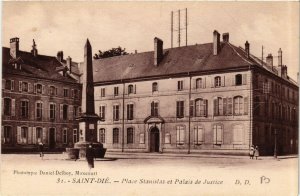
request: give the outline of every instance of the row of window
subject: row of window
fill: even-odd
[[[20,126],[22,127],[17,127],[17,143],[20,144],[37,144],[41,142],[47,142],[46,128],[40,127],[32,127]],[[10,126],[4,126],[2,127],[3,131],[2,142],[4,144],[11,144],[12,142],[12,127]],[[62,131],[62,140],[63,144],[67,144],[68,142],[68,133],[67,135],[68,129],[66,128],[65,127]],[[79,134],[77,129],[73,129],[73,136],[72,140],[74,144],[75,143],[79,141]],[[49,128],[52,129],[54,128]]]
[[[239,86],[241,85],[245,85],[247,80],[246,75],[247,74],[236,74],[235,76],[233,85]],[[220,76],[216,76],[212,82],[212,87],[218,87],[225,86],[225,76],[223,76],[223,78]],[[195,88],[198,89],[202,88],[206,88],[206,78],[197,78],[195,81]],[[136,92],[136,85],[129,84],[127,88],[127,94],[135,94]],[[180,91],[184,90],[184,82],[183,80],[179,80],[178,82],[177,80],[177,90]],[[158,84],[157,82],[153,82],[152,85],[152,91],[153,93],[158,92]],[[105,88],[101,88],[100,91],[100,96],[102,97],[106,97]],[[114,96],[119,96],[119,89],[118,87],[114,87]]]
[[[218,145],[224,144],[223,143],[224,135],[224,128],[222,124],[216,124],[218,125],[213,125],[212,129],[213,131],[213,144]],[[242,125],[234,125],[232,131],[233,129],[233,139],[232,143],[235,144],[243,144],[244,142],[244,130]],[[195,126],[194,129],[194,144],[196,145],[200,145],[204,143],[205,141],[205,131],[203,126]],[[176,127],[176,144],[181,145],[185,144],[186,142],[186,131],[185,126],[179,125],[177,126]],[[131,144],[134,143],[134,132],[133,128],[127,128],[126,132],[127,136],[127,144]],[[119,139],[119,129],[117,128],[113,128],[112,135],[113,140],[113,144],[117,144],[120,142]],[[106,133],[104,128],[101,128],[98,133],[98,137],[100,142],[102,143],[106,143]],[[171,134],[166,132],[165,137],[165,144],[170,144],[171,142]],[[144,143],[144,134],[143,132],[140,136],[140,143]]]
[[[255,77],[254,82],[254,90],[262,90],[264,94],[265,93],[267,94],[271,93],[276,96],[279,97],[283,96],[282,97],[292,101],[297,101],[297,92],[296,92],[288,87],[283,86],[283,85],[276,82],[272,81],[268,79],[267,78],[263,79],[257,74],[253,77]]]
[[[264,116],[267,117],[269,116],[270,117],[274,119],[283,120],[287,120],[292,121],[290,120],[296,121],[297,119],[297,112],[296,107],[293,107],[293,108],[287,105],[284,105],[279,102],[271,102],[266,98],[265,98],[262,103],[259,97],[255,97],[254,102],[254,114],[258,116],[262,115],[261,110],[262,112],[261,105],[264,105]]]
[[[233,98],[223,98],[219,97],[214,100],[214,116],[231,115],[248,115],[248,97],[243,98],[242,96],[238,96]],[[190,116],[201,117],[207,117],[208,112],[208,100],[204,99],[197,99],[190,102]],[[185,109],[185,101],[176,101],[176,118],[183,118]],[[154,101],[151,104],[151,116],[155,117],[159,116],[159,103]],[[127,104],[127,120],[133,120],[134,116],[134,104],[130,103],[131,104]],[[113,105],[113,120],[118,122],[120,115],[120,105]],[[105,120],[106,107],[102,105],[99,108],[99,115],[102,120]]]
[[[34,82],[33,87],[31,83],[30,83],[22,81],[19,81],[19,92],[32,92],[36,94],[46,94],[45,91],[46,93],[45,85],[39,83],[35,83]],[[78,89],[70,89],[64,88],[63,91],[63,97],[70,98],[68,97],[75,98],[79,98],[80,92]],[[4,79],[2,80],[3,84],[2,84],[4,89],[14,91],[15,87],[15,83],[14,80],[7,80]],[[53,96],[57,96],[58,88],[57,88],[54,86],[49,86],[48,93],[48,95]]]
[[[76,106],[64,104],[60,104],[60,109],[59,107],[60,115],[60,119],[65,120],[73,120],[73,118],[78,117],[80,114],[81,107],[80,106]],[[7,98],[3,98],[3,114],[6,116],[15,116],[15,99]],[[20,103],[20,116],[23,118],[28,118],[30,113],[29,100],[21,100]],[[37,120],[41,120],[43,116],[44,112],[44,103],[41,101],[36,101],[35,104],[35,108],[34,113],[35,111],[35,117]],[[48,112],[49,110],[49,118],[51,119],[55,119],[56,117],[56,104],[54,103],[49,103]]]

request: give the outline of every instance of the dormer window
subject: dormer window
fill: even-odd
[[[36,91],[38,94],[42,94],[42,85],[41,84],[37,84],[36,87]]]
[[[158,90],[158,86],[157,82],[153,82],[155,83],[152,83],[152,92],[157,92]]]
[[[242,85],[242,75],[241,74],[237,74],[236,76],[235,74],[235,85]]]
[[[220,76],[216,76],[214,82],[215,80],[215,87],[221,87],[221,77]]]

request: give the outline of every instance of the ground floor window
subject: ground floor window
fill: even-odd
[[[67,129],[63,129],[63,143],[66,144],[67,144]]]
[[[244,134],[243,135],[244,130],[242,125],[235,125],[233,128],[233,144],[243,144],[243,140]]]
[[[103,128],[102,127],[99,131],[99,142],[104,143],[105,143],[105,129]]]
[[[77,143],[79,140],[79,136],[78,131],[79,130],[75,129],[73,131],[73,143]]]
[[[134,136],[133,132],[133,128],[128,128],[127,131],[127,144],[132,144],[133,142]]]
[[[3,142],[4,144],[8,144],[11,143],[12,130],[11,126],[4,126],[4,133],[3,138],[4,138]]]
[[[176,127],[177,137],[177,141],[176,139],[177,143],[177,144],[181,145],[184,144],[185,138],[185,131],[184,126],[180,126],[182,125]]]
[[[196,145],[201,144],[204,142],[204,138],[203,133],[204,135],[203,127],[201,126],[195,126],[194,129],[194,142]]]
[[[213,128],[214,137],[213,139],[213,143],[218,145],[223,143],[223,126],[221,125],[214,125]]]
[[[37,143],[43,142],[42,141],[42,128],[38,127],[37,129],[36,127],[36,139]]]
[[[113,142],[114,144],[119,143],[119,129],[118,128],[114,128],[113,131]]]
[[[28,127],[21,127],[20,139],[20,143],[23,144],[27,144],[28,140],[27,142],[28,132]]]

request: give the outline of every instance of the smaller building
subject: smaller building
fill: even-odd
[[[59,52],[57,57],[38,54],[38,51],[34,40],[31,53],[19,50],[19,38],[12,38],[10,41],[10,48],[2,47],[2,54],[3,59],[2,64],[2,105],[1,140],[3,152],[15,150],[33,150],[38,142],[43,142],[45,147],[53,150],[70,146],[79,140],[78,122],[74,119],[80,115],[81,101],[81,85],[79,81],[80,76],[79,71],[78,64],[73,62],[69,56],[65,61],[63,58],[63,52]]]

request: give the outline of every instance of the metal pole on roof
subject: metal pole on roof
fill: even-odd
[[[171,48],[173,48],[173,11],[171,11]]]
[[[263,50],[264,48],[262,44],[262,61],[261,59],[262,63],[262,67],[263,65]]]
[[[180,10],[178,10],[178,24],[179,22],[178,27],[178,45],[180,48],[180,38],[181,40],[180,35]]]
[[[186,34],[186,47],[187,45],[187,7],[185,10],[185,20]]]

